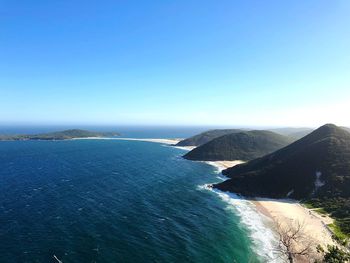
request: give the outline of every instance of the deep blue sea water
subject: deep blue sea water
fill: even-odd
[[[25,262],[56,262],[54,255],[63,262],[247,262],[264,262],[257,254],[257,249],[249,229],[242,224],[242,218],[221,198],[215,193],[199,187],[219,180],[214,167],[204,163],[193,162],[182,159],[183,150],[155,143],[135,141],[101,140],[71,140],[69,141],[12,141],[0,142],[0,263]]]

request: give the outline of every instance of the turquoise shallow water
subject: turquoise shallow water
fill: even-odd
[[[0,262],[58,262],[53,259],[53,254],[65,263],[70,262],[259,262],[249,232],[241,223],[240,219],[217,194],[198,187],[218,180],[215,168],[206,164],[187,161],[181,158],[183,150],[147,142],[107,140],[73,140],[71,141],[32,141],[0,142]]]

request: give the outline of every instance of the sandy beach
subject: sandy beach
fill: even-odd
[[[326,248],[328,244],[332,245],[336,244],[332,238],[332,233],[326,225],[333,223],[333,219],[325,215],[322,215],[301,205],[298,201],[289,199],[280,199],[254,198],[256,199],[250,200],[255,206],[258,212],[272,220],[274,226],[274,230],[277,232],[282,228],[287,228],[292,225],[297,225],[299,222],[302,226],[301,235],[303,239],[299,241],[298,246],[302,247],[311,243],[313,248],[312,254],[316,257],[317,256],[316,247],[319,244]],[[217,167],[221,170],[231,167],[238,164],[243,163],[243,161],[235,160],[237,161],[226,161],[206,162]],[[299,258],[296,262],[305,262],[303,258]]]
[[[136,141],[141,141],[150,142],[166,144],[170,145],[174,145],[178,143],[182,139],[168,139],[150,138],[114,138],[112,139],[119,140]]]
[[[332,224],[333,219],[327,216],[321,215],[316,212],[301,205],[298,201],[285,199],[277,199],[257,198],[252,200],[259,212],[267,216],[273,220],[273,221],[278,232],[277,225],[281,228],[287,228],[294,225],[301,224],[302,226],[301,235],[304,237],[299,242],[299,247],[306,246],[309,242],[312,243],[314,255],[317,255],[315,248],[318,244],[325,247],[329,244],[334,244],[331,231],[328,229],[327,224]]]
[[[207,161],[205,162],[216,167],[221,171],[234,166],[239,164],[244,163],[244,161],[238,160],[231,161],[227,160],[223,160],[225,161]]]
[[[136,141],[141,141],[158,143],[170,145],[174,145],[183,139],[169,139],[151,138],[129,138],[111,137],[113,138],[105,137],[84,137],[82,138],[73,138],[70,140],[82,140],[86,139],[87,140],[92,139],[97,140],[95,139],[108,140],[117,140]],[[189,149],[194,149],[191,147],[182,147],[180,148]]]

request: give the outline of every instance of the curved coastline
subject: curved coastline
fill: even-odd
[[[227,203],[227,208],[240,217],[242,225],[248,230],[253,246],[255,253],[261,258],[262,262],[268,262],[275,263],[284,262],[282,258],[274,251],[277,246],[278,240],[278,234],[274,226],[273,220],[269,217],[262,213],[252,201],[239,196],[233,193],[225,192],[209,187],[210,184],[202,186],[198,186],[199,190],[211,191],[216,194],[217,194],[220,199]],[[169,146],[186,151],[193,149],[193,147],[174,146],[180,139],[151,139],[147,138],[143,139],[135,138],[114,138],[112,139],[122,140],[141,141],[165,144]],[[222,170],[241,163],[244,161],[237,160],[235,161],[198,161],[204,163],[205,163],[214,167],[217,169],[218,179],[226,180],[225,176],[221,174]]]
[[[256,253],[269,262],[285,262],[281,254],[270,252],[277,249],[278,245],[279,234],[277,226],[280,224],[284,226],[295,223],[300,223],[303,225],[302,234],[307,238],[301,242],[311,242],[315,245],[310,251],[316,259],[320,256],[316,249],[317,245],[321,245],[325,247],[336,244],[332,237],[332,233],[329,228],[328,225],[333,223],[333,219],[326,215],[321,215],[311,209],[306,208],[298,200],[288,199],[252,198],[245,198],[230,192],[225,192],[214,188],[207,184],[204,188],[218,194],[220,198],[230,205],[234,207],[235,212],[239,214],[242,219],[242,223],[251,231],[253,242],[256,246]],[[239,161],[208,161],[204,163],[217,167],[217,171],[223,181],[228,178],[220,173],[225,169],[243,162]],[[307,245],[302,243],[300,246]]]
[[[311,242],[315,245],[310,251],[316,259],[320,256],[316,249],[317,245],[321,245],[325,247],[336,244],[332,237],[332,233],[329,228],[328,225],[333,223],[333,219],[326,215],[321,215],[314,211],[303,206],[299,201],[291,199],[251,198],[245,198],[230,192],[225,192],[214,188],[210,185],[205,188],[216,193],[225,201],[230,205],[235,206],[236,210],[242,219],[242,223],[246,225],[252,232],[253,241],[257,246],[257,253],[270,262],[284,262],[283,258],[281,258],[281,254],[271,253],[266,253],[266,251],[277,250],[279,234],[278,224],[284,226],[295,223],[300,223],[303,225],[302,234],[307,238],[301,242]],[[221,171],[229,167],[242,163],[242,161],[222,161],[214,162],[210,161],[206,163],[215,167],[224,181],[227,177],[222,175]],[[261,219],[253,222],[253,217]],[[257,223],[263,225],[257,227]],[[256,234],[266,232],[263,235]],[[308,245],[301,243],[300,246]],[[271,230],[267,232],[264,228]]]
[[[263,262],[279,263],[284,261],[280,254],[275,251],[278,244],[278,233],[274,225],[272,218],[263,213],[258,208],[255,203],[236,194],[222,191],[213,188],[209,185],[205,185],[203,188],[216,194],[226,203],[228,208],[241,218],[241,222],[249,232],[250,237],[254,246],[253,248],[258,256],[260,257]],[[227,168],[242,163],[243,161],[236,160],[238,161],[212,161],[204,162],[216,168],[220,179],[224,180],[227,178],[220,172]]]
[[[250,236],[254,245],[254,249],[257,255],[261,257],[263,261],[274,262],[284,262],[283,258],[275,252],[278,242],[278,232],[277,225],[281,223],[286,224],[298,221],[307,224],[304,233],[309,239],[315,240],[315,244],[319,244],[325,246],[335,244],[332,238],[332,234],[326,226],[334,221],[330,217],[318,215],[316,212],[301,205],[299,201],[288,199],[245,198],[230,192],[224,192],[217,189],[213,189],[209,184],[202,186],[198,189],[215,192],[222,200],[228,204],[228,209],[232,209],[235,213],[241,217],[242,223],[250,232]],[[116,140],[139,141],[158,143],[186,151],[189,151],[196,147],[190,146],[174,146],[182,139],[146,138],[122,138],[83,138],[86,139],[107,139]],[[239,160],[233,161],[198,161],[212,166],[217,169],[218,179],[223,180],[228,178],[221,174],[223,170],[243,162]]]

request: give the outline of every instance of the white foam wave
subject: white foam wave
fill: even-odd
[[[233,211],[237,215],[241,218],[241,222],[249,232],[250,237],[254,245],[254,249],[259,256],[266,262],[276,263],[279,262],[284,262],[279,256],[276,251],[278,243],[278,237],[277,233],[273,229],[273,224],[271,220],[265,216],[258,212],[254,204],[247,200],[235,194],[221,191],[213,188],[208,185],[205,185],[200,188],[202,189],[209,190],[214,192],[224,201],[228,204],[227,208]]]
[[[285,262],[276,251],[278,243],[278,234],[273,229],[273,224],[272,220],[259,212],[253,203],[235,194],[221,191],[217,189],[213,188],[211,184],[207,184],[203,185],[199,185],[198,190],[208,190],[214,192],[224,201],[228,204],[227,208],[233,211],[235,215],[237,215],[241,218],[241,222],[249,232],[250,236],[254,245],[254,249],[259,256],[266,262],[276,263]],[[215,162],[205,162],[217,168],[218,178],[222,180],[229,179],[221,173],[224,167]]]
[[[226,170],[226,167],[216,162],[208,161],[206,161],[204,162],[216,168],[216,173],[221,174],[221,173],[225,168]]]
[[[191,151],[192,149],[192,148],[185,146],[171,146],[171,147],[179,149],[186,151]]]
[[[197,188],[199,190],[211,190],[211,188],[210,184],[205,184],[203,185],[198,185]]]
[[[226,180],[226,179],[223,175],[219,175],[217,176],[216,177],[216,178],[222,181]]]
[[[221,172],[229,167],[232,167],[239,164],[243,163],[243,161],[239,160],[235,160],[233,161],[203,161],[206,163],[216,168],[216,172],[219,173],[223,173]]]

